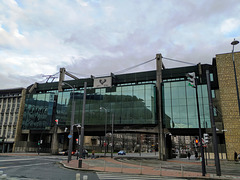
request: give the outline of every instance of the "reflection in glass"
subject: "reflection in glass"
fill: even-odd
[[[107,117],[108,121],[107,124],[111,124],[111,113],[114,113],[115,120],[114,121],[115,124],[156,124],[155,114],[155,84],[140,84],[142,85],[126,86],[119,86],[111,90],[106,91],[106,88],[96,89],[88,89],[86,97],[85,118],[85,125],[104,125],[106,116],[104,111],[100,111],[100,107],[106,108],[108,112]],[[58,118],[58,125],[61,126],[70,125],[72,107],[73,93],[72,91],[65,91],[54,94],[52,93],[46,93],[30,95],[27,95],[26,99],[23,123],[23,129],[43,129],[52,125],[54,125],[50,123],[54,122],[53,117]],[[75,108],[75,123],[81,123],[82,113],[83,95],[84,91],[81,89],[74,92]],[[34,115],[30,113],[34,111]],[[53,102],[55,98],[56,103]],[[41,111],[38,109],[45,109]]]
[[[163,88],[163,106],[164,114],[163,118],[165,127],[168,128],[198,128],[198,118],[197,113],[196,98],[195,89],[189,86],[187,81],[183,81],[173,82],[165,81]],[[201,123],[202,127],[210,127],[210,120],[209,109],[207,89],[207,85],[198,85],[200,114]]]

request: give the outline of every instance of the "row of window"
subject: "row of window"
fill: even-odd
[[[85,125],[98,125],[111,124],[112,114],[114,114],[114,124],[156,124],[156,109],[155,84],[137,84],[139,85],[123,86],[118,86],[110,90],[108,88],[94,89],[88,88],[86,97],[85,116]],[[23,129],[29,129],[34,128],[39,129],[43,129],[52,125],[52,120],[53,116],[58,119],[59,125],[70,125],[73,99],[75,103],[75,123],[81,123],[83,99],[84,91],[81,89],[73,91],[71,90],[58,93],[57,91],[51,93],[35,94],[28,94],[26,98],[23,122]],[[196,93],[195,88],[188,86],[188,82],[184,80],[180,81],[163,81],[163,118],[165,127],[170,128],[198,128],[198,121],[196,97]],[[198,85],[198,95],[201,125],[203,128],[210,128],[210,121],[208,95],[206,85]],[[216,97],[212,90],[213,98]],[[217,111],[215,110],[215,116]]]
[[[174,82],[163,82],[163,100],[164,118],[165,126],[168,128],[199,128],[198,121],[197,107],[196,96],[196,89],[189,86],[187,81],[178,81]],[[199,108],[200,114],[201,126],[205,128],[209,128],[211,124],[210,123],[209,104],[208,100],[207,85],[198,85],[198,92]]]

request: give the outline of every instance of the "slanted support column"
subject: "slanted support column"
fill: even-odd
[[[57,128],[58,128],[57,125],[55,125],[53,131],[52,139],[51,148],[51,153],[54,154],[58,154],[58,143]]]
[[[159,125],[159,140],[158,144],[159,154],[159,159],[162,160],[166,160],[166,147],[164,131],[163,127],[162,110],[162,55],[160,54],[156,54],[156,68],[157,66],[156,73],[156,88],[157,102],[156,107],[157,105],[157,118]]]

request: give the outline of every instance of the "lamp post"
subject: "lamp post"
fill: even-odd
[[[112,130],[111,143],[111,158],[113,158],[113,136],[114,122],[114,114],[112,114]]]
[[[232,56],[233,65],[235,78],[236,89],[237,93],[238,104],[239,112],[239,116],[240,114],[240,104],[239,93],[237,79],[236,71],[234,57],[234,46],[238,44],[240,42],[234,39],[235,40],[231,42],[231,45],[233,45]]]
[[[72,100],[72,109],[71,118],[70,133],[68,137],[69,138],[69,142],[68,157],[68,164],[70,160],[71,161],[72,146],[73,144],[73,129],[74,121],[75,107],[74,92],[75,94],[74,89],[74,87],[69,84],[65,82],[63,82],[62,85],[66,85],[65,84],[72,88],[73,97]]]
[[[87,82],[84,82],[84,91],[83,102],[82,117],[81,133],[80,145],[79,150],[80,151],[79,154],[79,159],[80,159],[78,163],[78,168],[82,168],[82,162],[83,152],[84,136],[84,132],[85,116],[85,110],[86,100],[86,96]]]
[[[107,109],[103,107],[100,107],[100,110],[103,110],[101,109],[105,110],[105,130],[104,141],[104,145],[105,151],[104,152],[104,156],[106,156],[106,137],[107,123]]]

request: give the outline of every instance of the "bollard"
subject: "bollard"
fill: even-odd
[[[76,173],[76,180],[80,180],[80,173]]]
[[[2,174],[0,177],[0,179],[7,179],[7,174]]]
[[[88,176],[86,175],[84,175],[83,178],[83,180],[88,180]]]
[[[78,162],[78,168],[82,168],[82,159],[79,159]]]

